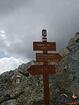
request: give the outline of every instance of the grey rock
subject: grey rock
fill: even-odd
[[[43,105],[43,79],[42,75],[36,76],[32,76],[27,70],[31,65],[38,64],[34,61],[28,62],[30,63],[20,65],[17,69],[12,71],[6,72],[0,75],[0,105]],[[63,59],[57,64],[56,65],[56,74],[52,75],[49,76],[49,85],[50,93],[51,105],[53,105],[53,101],[54,103],[54,105],[57,105],[54,100],[58,96],[62,94],[66,94],[69,98],[70,97],[74,94],[78,96],[79,98],[79,43],[78,38],[79,40],[79,35],[77,32],[76,35],[69,41],[68,46],[60,51],[60,53],[63,57]]]

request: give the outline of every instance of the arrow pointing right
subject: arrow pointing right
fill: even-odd
[[[38,62],[42,62],[49,61],[56,62],[60,61],[63,57],[58,53],[49,53],[45,54],[41,53],[36,53],[36,61]]]

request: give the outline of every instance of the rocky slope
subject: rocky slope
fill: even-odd
[[[12,71],[6,72],[0,75],[0,105],[43,105],[43,87],[42,76],[33,76],[30,74],[28,74],[27,69],[28,68],[33,64],[35,64],[35,62],[34,61],[28,62],[30,63],[20,65],[16,70]],[[65,94],[69,97],[73,96],[71,95],[73,94],[78,96],[79,97],[79,64],[79,33],[76,33],[76,34],[69,42],[67,47],[60,51],[60,54],[64,56],[64,58],[56,65],[57,71],[56,69],[57,73],[55,75],[51,75],[50,74],[49,79],[50,85],[49,83],[50,91],[51,101],[51,105],[58,105],[58,102],[57,104],[56,100],[61,94]]]

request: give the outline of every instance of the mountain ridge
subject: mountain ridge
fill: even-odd
[[[17,69],[3,73],[0,76],[0,105],[42,105],[43,103],[43,78],[40,74],[40,76],[33,76],[27,72],[27,70],[31,65],[35,64],[35,61],[32,61],[25,64],[20,65]],[[49,77],[49,81],[50,95],[51,105],[58,105],[58,104],[55,99],[57,99],[61,94],[65,94],[69,97],[72,97],[73,94],[78,96],[79,98],[79,76],[78,78],[79,72],[79,38],[79,32],[77,32],[74,37],[70,39],[67,47],[62,49],[59,53],[65,57],[57,64],[56,63],[57,73],[54,75],[50,75]]]

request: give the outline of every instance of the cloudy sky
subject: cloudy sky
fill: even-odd
[[[57,48],[60,49],[61,49],[66,46],[68,41],[74,34],[75,33],[79,31],[79,0],[0,0],[0,73],[4,72],[4,71],[16,68],[20,64],[24,62],[28,62],[30,60],[34,57],[34,54],[32,50],[32,42],[35,41],[40,41],[41,39],[41,30],[44,28],[48,30],[48,40],[51,41],[56,41],[57,43]]]

